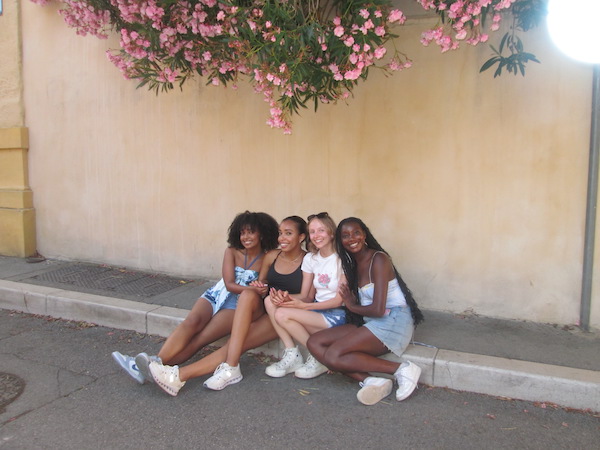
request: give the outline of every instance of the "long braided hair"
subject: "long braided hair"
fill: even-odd
[[[351,256],[342,246],[341,234],[341,230],[344,225],[348,223],[355,223],[359,225],[366,235],[366,243],[368,247],[384,253],[390,257],[377,241],[369,229],[362,220],[355,217],[349,217],[339,222],[336,232],[336,242],[337,252],[341,260],[343,270],[347,280],[348,286],[358,299],[358,277],[355,260]],[[415,300],[412,293],[393,264],[392,262],[393,269],[403,294],[411,311],[414,325],[417,325],[423,321],[424,317]],[[347,317],[351,323],[357,323],[357,317]]]

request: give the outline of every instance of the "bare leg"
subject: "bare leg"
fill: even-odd
[[[275,314],[275,319],[280,326],[300,344],[305,346],[310,335],[327,327],[325,320],[321,314],[313,311],[302,310],[294,308],[278,308]]]
[[[222,347],[198,361],[186,366],[180,368],[179,375],[182,381],[212,373],[220,363],[224,362],[227,357],[229,342]],[[258,347],[277,338],[277,334],[267,316],[263,315],[250,324],[248,333],[242,347],[242,352]]]
[[[180,359],[175,357],[189,345],[195,335],[205,327],[212,317],[212,306],[209,301],[201,297],[196,302],[183,322],[179,324],[166,340],[158,354],[164,363],[172,363],[176,360]]]
[[[309,345],[310,350],[315,352],[315,357],[323,364],[333,370],[339,371],[356,380],[362,381],[369,376],[369,372],[376,372],[392,374],[399,368],[399,363],[377,358],[388,351],[384,344],[378,339],[365,327],[355,327],[351,324],[321,331],[311,337]]]
[[[212,305],[205,298],[200,298],[196,303],[184,321],[178,325],[171,335],[170,335],[158,354],[164,364],[170,365],[183,363],[193,356],[194,354],[206,345],[226,336],[230,333],[234,314],[234,310],[222,310],[212,317]]]
[[[356,331],[357,326],[350,324],[346,324],[337,327],[329,328],[319,331],[312,335],[310,337],[307,342],[307,347],[311,354],[319,361],[324,364],[325,354],[331,345],[337,341],[344,338],[348,334]]]
[[[267,296],[264,301],[265,307],[266,310],[272,325],[277,334],[282,341],[285,348],[293,348],[295,345],[294,341],[291,335],[282,327],[278,323],[275,317],[276,313],[279,308],[274,305],[271,301],[270,296]]]
[[[179,362],[174,362],[174,364],[184,363],[196,354],[201,349],[207,345],[229,335],[231,331],[235,310],[225,309],[218,312],[202,331],[196,334],[188,346],[177,355],[176,356]]]
[[[231,329],[231,336],[227,344],[227,353],[226,362],[231,366],[237,366],[243,350],[243,346],[248,334],[252,322],[264,314],[262,301],[257,292],[246,290],[240,294]]]

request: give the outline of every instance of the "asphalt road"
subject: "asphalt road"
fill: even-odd
[[[220,392],[208,391],[202,387],[202,379],[189,382],[174,399],[152,385],[139,385],[122,373],[109,356],[113,350],[132,353],[143,350],[156,351],[164,339],[132,332],[0,310],[0,373],[15,375],[26,383],[22,394],[7,405],[0,402],[0,448],[5,449],[155,449],[164,448],[305,449],[309,448],[338,449],[470,448],[571,449],[597,448],[600,435],[600,416],[590,412],[570,411],[547,404],[539,404],[422,386],[405,402],[396,402],[393,396],[372,407],[363,406],[356,399],[357,385],[339,374],[327,374],[312,380],[300,380],[289,376],[282,379],[271,379],[264,374],[265,358],[246,355],[242,361],[243,381]],[[12,387],[0,386],[0,400],[8,398]]]

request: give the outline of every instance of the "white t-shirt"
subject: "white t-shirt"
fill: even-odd
[[[320,253],[314,254],[309,252],[305,256],[302,263],[301,271],[314,274],[313,283],[316,290],[315,301],[320,302],[332,299],[336,296],[338,289],[341,270],[341,262],[336,252],[325,258],[320,255]]]

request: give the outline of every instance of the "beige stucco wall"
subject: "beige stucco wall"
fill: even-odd
[[[20,0],[3,0],[3,13],[0,17],[0,128],[18,127],[24,125],[24,113],[22,97],[21,54],[21,35],[19,31],[20,19]]]
[[[362,217],[388,251],[424,308],[461,312],[470,309],[481,315],[575,324],[579,315],[592,68],[566,60],[549,42],[544,28],[527,36],[527,43],[544,63],[530,66],[526,77],[479,75],[478,68],[490,55],[489,47],[469,48],[441,56],[438,49],[421,47],[417,36],[428,24],[413,20],[400,31],[404,50],[415,61],[412,69],[388,78],[377,72],[357,90],[349,105],[323,106],[316,115],[310,109],[295,121],[294,135],[288,137],[264,125],[268,106],[243,82],[237,91],[191,83],[183,91],[157,96],[126,81],[104,56],[104,51],[117,42],[78,37],[62,23],[53,6],[42,8],[24,1],[23,16],[26,123],[30,131],[30,183],[35,195],[39,252],[48,257],[96,261],[182,275],[219,275],[226,229],[235,214],[244,210],[266,210],[278,219],[290,214],[303,215],[326,210],[338,220],[350,215]],[[600,326],[598,300],[593,303],[592,326]]]

